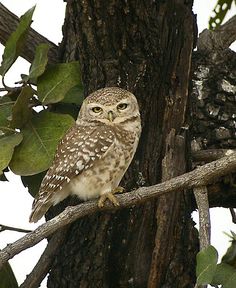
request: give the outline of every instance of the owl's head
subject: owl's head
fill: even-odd
[[[126,90],[116,87],[106,87],[98,90],[88,96],[84,101],[81,108],[78,118],[78,120],[83,120],[89,122],[101,122],[108,125],[112,125],[126,122],[130,120],[135,121],[135,118],[140,121],[139,107],[136,99],[134,95]]]

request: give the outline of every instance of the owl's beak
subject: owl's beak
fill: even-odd
[[[114,113],[111,111],[109,111],[108,114],[108,119],[110,122],[114,122],[113,121],[115,117],[114,118]]]

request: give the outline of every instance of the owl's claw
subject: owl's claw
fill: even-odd
[[[119,186],[118,187],[114,189],[111,193],[113,194],[118,193],[123,193],[125,189],[123,187]]]
[[[98,207],[101,208],[103,207],[106,200],[107,199],[108,199],[112,202],[114,206],[119,206],[119,203],[115,196],[110,192],[106,193],[105,193],[101,195],[98,201]]]
[[[105,193],[101,195],[98,201],[98,207],[101,208],[103,207],[106,200],[107,199],[108,199],[112,202],[114,206],[119,206],[119,202],[118,201],[114,195],[116,193],[122,193],[124,192],[124,188],[119,186],[118,187],[111,191],[112,192]]]

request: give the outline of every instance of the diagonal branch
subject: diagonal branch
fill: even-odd
[[[10,259],[24,250],[35,245],[42,240],[52,234],[57,230],[73,222],[78,219],[88,215],[90,215],[99,211],[109,211],[144,203],[144,202],[167,193],[174,192],[180,192],[184,189],[189,189],[194,187],[205,186],[217,178],[230,173],[236,170],[236,153],[234,152],[230,155],[222,158],[218,160],[204,165],[195,169],[195,170],[159,184],[147,187],[142,187],[129,193],[125,193],[117,196],[120,206],[116,208],[110,203],[107,203],[101,210],[97,206],[97,201],[89,201],[79,205],[71,207],[67,207],[62,213],[45,223],[41,225],[33,231],[27,234],[15,242],[7,245],[0,253],[0,267]]]
[[[24,233],[32,232],[32,230],[24,229],[16,227],[9,226],[1,224],[0,225],[0,232],[6,231],[9,230],[7,231],[12,231]]]
[[[207,163],[221,158],[229,155],[236,151],[235,149],[205,149],[207,150],[203,150],[191,151],[191,155],[193,159],[194,162],[203,162]]]
[[[217,29],[213,31],[206,29],[201,32],[199,36],[198,43],[197,45],[198,49],[209,53],[210,52],[214,52],[218,50],[221,51],[228,48],[235,40],[236,42],[236,15],[235,15],[224,24],[222,25]]]
[[[231,18],[224,24],[222,25],[216,30],[219,35],[220,35],[221,41],[223,45],[224,48],[228,48],[235,40],[236,42],[236,15]]]
[[[22,49],[20,56],[21,56],[27,60],[27,61],[32,62],[34,58],[35,52],[36,47],[41,43],[47,43],[51,48],[48,53],[49,63],[53,63],[58,62],[58,46],[53,43],[34,30],[35,29],[30,28],[26,42],[23,48]],[[0,2],[0,43],[4,45],[6,44],[6,42],[11,34],[11,33],[15,31],[17,26],[19,23],[19,18],[11,12],[3,5]]]
[[[53,235],[44,251],[35,267],[33,268],[32,272],[28,275],[27,276],[25,280],[20,286],[20,288],[35,288],[39,287],[41,283],[46,276],[50,269],[54,259],[58,251],[62,245],[64,240],[65,240],[67,232],[69,226],[67,226],[59,230]]]

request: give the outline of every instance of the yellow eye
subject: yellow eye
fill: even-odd
[[[123,110],[127,108],[128,104],[124,103],[121,103],[117,105],[117,109],[119,110]]]
[[[102,110],[102,108],[97,106],[98,107],[93,107],[92,110],[94,113],[100,113]]]

